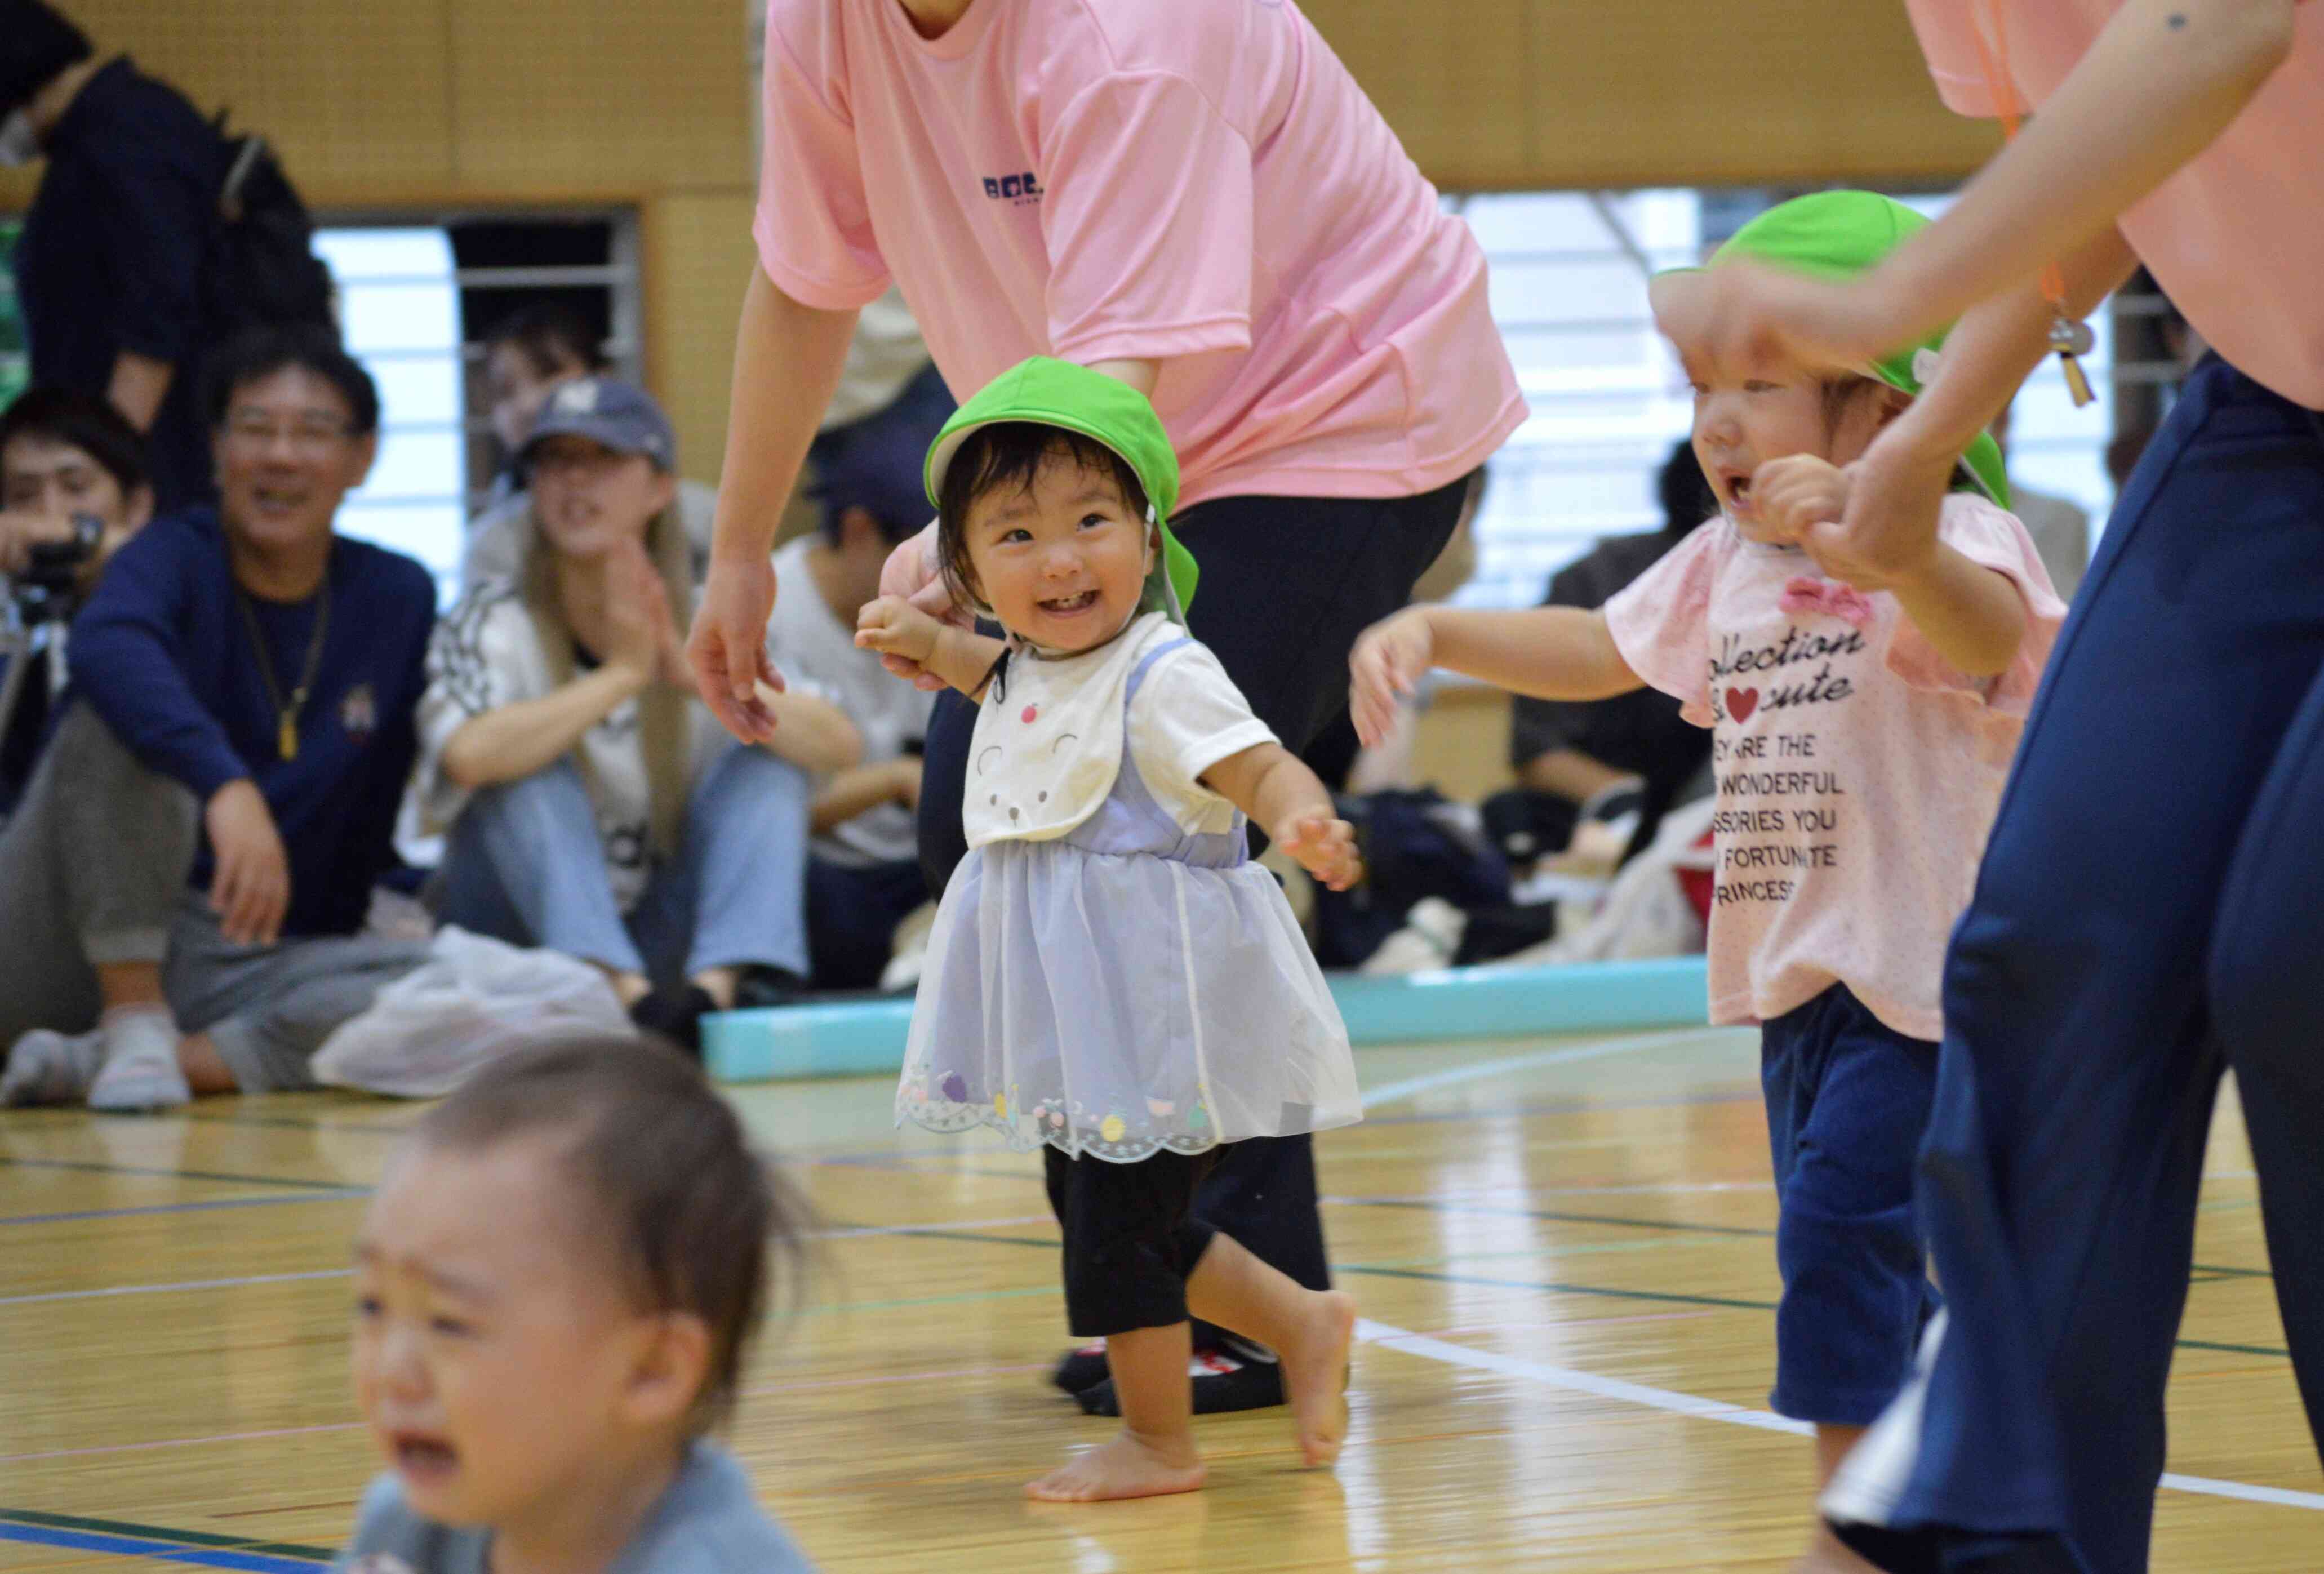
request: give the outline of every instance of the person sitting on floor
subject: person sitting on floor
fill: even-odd
[[[141,435],[108,401],[79,391],[45,386],[26,390],[0,416],[0,573],[21,596],[39,548],[68,551],[75,557],[69,586],[53,586],[27,621],[51,621],[50,636],[30,650],[12,712],[0,725],[0,824],[4,824],[23,794],[47,739],[65,677],[66,620],[94,589],[106,562],[152,517],[154,503]],[[0,683],[13,657],[0,658]]]
[[[810,456],[820,480],[821,529],[787,544],[773,559],[779,582],[813,591],[779,600],[769,626],[769,649],[784,675],[836,702],[863,735],[862,763],[823,779],[813,804],[807,916],[814,981],[819,989],[866,989],[880,983],[898,927],[930,897],[918,854],[916,817],[925,732],[934,696],[888,676],[878,655],[854,644],[859,610],[878,596],[881,571],[893,547],[925,526],[928,515],[919,462],[954,406],[939,376],[928,366],[886,410],[818,437]]]
[[[72,680],[60,727],[0,844],[0,1039],[13,1040],[0,1103],[87,1102],[97,1109],[159,1109],[203,1094],[309,1087],[308,1061],[332,1030],[427,957],[426,943],[363,935],[374,884],[393,863],[392,830],[416,746],[413,723],[436,602],[432,577],[414,560],[334,533],[341,500],[366,476],[377,451],[378,404],[374,384],[325,328],[255,329],[219,351],[208,400],[221,502],[155,520],[114,557],[71,631]]]
[[[577,379],[605,375],[613,370],[597,336],[577,312],[552,302],[520,308],[494,324],[485,341],[485,377],[489,422],[503,462],[485,505],[470,522],[460,569],[460,585],[464,594],[485,579],[514,580],[530,535],[530,498],[522,457],[540,412],[557,389]],[[674,505],[690,547],[696,576],[706,567],[716,495],[714,487],[680,477]]]
[[[839,708],[809,695],[769,692],[779,725],[770,746],[743,747],[728,737],[693,694],[678,641],[695,600],[686,538],[676,516],[675,438],[663,411],[641,388],[603,375],[567,382],[549,397],[522,455],[532,480],[530,542],[517,578],[479,583],[443,621],[431,649],[421,720],[425,819],[450,833],[433,898],[441,920],[505,941],[559,950],[601,966],[638,1022],[698,1048],[700,1018],[711,1010],[781,1003],[801,988],[809,963],[804,911],[810,772],[845,769],[860,755],[858,732]]]

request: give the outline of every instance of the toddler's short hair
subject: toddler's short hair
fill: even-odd
[[[945,473],[938,495],[937,560],[942,576],[956,600],[973,602],[981,596],[967,548],[966,528],[973,504],[991,492],[1029,489],[1045,461],[1054,455],[1070,458],[1086,472],[1111,481],[1133,515],[1143,520],[1150,511],[1148,494],[1130,464],[1111,447],[1072,428],[1026,421],[1001,421],[977,428],[964,441]]]
[[[556,1143],[561,1163],[581,1188],[638,1303],[656,1312],[682,1312],[701,1317],[713,1331],[712,1359],[688,1421],[697,1435],[724,1422],[733,1409],[742,1359],[764,1316],[770,1247],[785,1256],[795,1290],[806,1256],[807,1216],[803,1203],[769,1163],[752,1150],[742,1121],[690,1061],[657,1041],[608,1036],[576,1036],[542,1042],[490,1063],[416,1123],[415,1138],[424,1147],[470,1153],[534,1136]]]

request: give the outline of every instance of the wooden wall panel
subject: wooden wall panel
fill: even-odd
[[[1380,0],[1302,0],[1302,8],[1382,112],[1416,162],[1442,187],[1502,188],[1534,184],[1529,158],[1532,87],[1527,75],[1528,0],[1475,0],[1456,6],[1418,7],[1382,4]]]
[[[740,186],[750,179],[749,97],[742,0],[456,0],[452,13],[452,104],[456,170],[466,187],[514,186],[585,178],[606,183],[676,188]]]
[[[236,124],[263,130],[274,141],[294,178],[303,182],[440,181],[452,171],[448,14],[471,0],[52,0],[89,34],[101,54],[127,51],[143,69],[174,83],[208,114],[228,106]]]
[[[679,434],[681,473],[707,483],[716,483],[723,457],[735,324],[756,254],[750,233],[754,198],[743,193],[671,194],[649,202],[641,217],[649,380]]]
[[[1539,185],[1580,187],[1658,184],[1751,184],[1958,176],[1981,162],[1995,143],[1990,130],[1947,113],[1938,100],[1901,5],[1877,0],[1628,0],[1617,8],[1597,0],[1531,0],[1527,62],[1536,115],[1530,167]]]
[[[1452,7],[1388,6],[1373,0],[1306,0],[1304,7],[1434,181],[1446,188],[1600,187],[1675,184],[1770,184],[1881,178],[1952,179],[1978,166],[1995,145],[1993,131],[1951,115],[1937,101],[1901,4],[1888,0],[1486,0]]]

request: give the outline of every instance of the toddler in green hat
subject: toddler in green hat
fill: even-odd
[[[1841,518],[1851,464],[1922,387],[1941,340],[1911,345],[1839,378],[1768,354],[1739,364],[1713,351],[1720,290],[1705,286],[1732,256],[1826,274],[1861,272],[1922,221],[1900,205],[1868,192],[1828,192],[1780,205],[1743,228],[1705,269],[1660,276],[1650,286],[1656,319],[1683,360],[1694,398],[1692,445],[1721,511],[1600,610],[1411,608],[1366,631],[1351,654],[1353,716],[1368,743],[1392,720],[1397,695],[1439,665],[1543,698],[1591,701],[1649,685],[1679,698],[1685,718],[1712,730],[1714,881],[1706,935],[1711,1022],[1760,1026],[1762,1079],[1780,1204],[1775,1411],[1812,1423],[1824,1478],[1903,1385],[1921,1327],[1939,1309],[1914,1207],[1913,1160],[1929,1116],[1942,1016],[1940,983],[1948,934],[1968,900],[2012,752],[2063,612],[2023,526],[2001,508],[1997,455],[1971,453],[1925,556],[1879,582],[1827,578],[1812,554],[1819,523]]]
[[[1189,1312],[1276,1350],[1305,1461],[1331,1464],[1345,1431],[1344,1376],[1355,1314],[1348,1296],[1308,1290],[1190,1215],[1195,1191],[1220,1144],[1323,1130],[1358,1120],[1360,1105],[1346,1028],[1276,880],[1246,855],[1246,815],[1321,882],[1343,890],[1361,873],[1351,831],[1314,774],[1275,739],[1212,654],[1181,627],[1195,575],[1167,527],[1179,472],[1163,426],[1144,397],[1114,378],[1039,357],[1011,369],[961,408],[929,452],[927,489],[938,508],[937,557],[959,599],[990,612],[1006,640],[942,623],[898,597],[862,609],[857,643],[910,661],[979,700],[963,809],[968,850],[940,901],[913,1012],[896,1112],[933,1130],[990,1127],[1014,1148],[1041,1148],[1064,1239],[1065,1299],[1074,1334],[1103,1339],[1125,1426],[1120,1437],[1028,1486],[1032,1497],[1076,1501],[1193,1491],[1205,1477],[1191,1426]]]

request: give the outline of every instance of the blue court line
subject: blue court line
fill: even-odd
[[[327,1566],[326,1561],[241,1551],[208,1549],[139,1537],[50,1528],[0,1520],[0,1541],[65,1549],[135,1556],[208,1568],[253,1571],[256,1574],[310,1574]]]
[[[133,1216],[225,1209],[346,1201],[369,1195],[369,1188],[345,1188],[328,1192],[312,1192],[286,1196],[224,1199],[16,1216],[0,1216],[0,1226],[88,1220]]]

